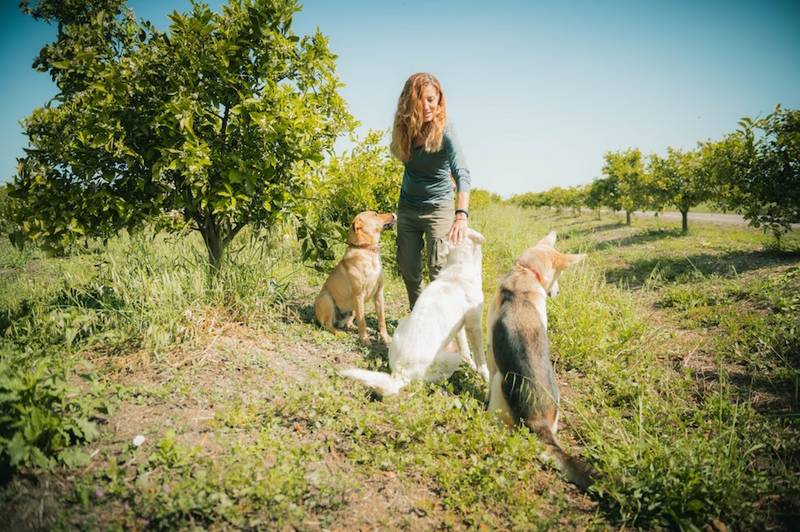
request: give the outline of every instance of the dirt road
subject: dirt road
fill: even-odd
[[[690,211],[688,214],[689,221],[707,222],[728,224],[747,225],[747,221],[740,215],[736,214],[712,213],[694,213]],[[681,220],[681,214],[678,212],[663,212],[658,216],[665,220]],[[637,211],[632,214],[636,217],[651,218],[655,215],[652,211],[647,212]],[[800,229],[800,224],[791,224],[794,230]]]

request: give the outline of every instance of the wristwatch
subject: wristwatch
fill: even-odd
[[[469,214],[467,210],[463,209],[456,209],[455,212],[456,216],[459,213],[463,213],[465,216],[465,218],[469,218]]]

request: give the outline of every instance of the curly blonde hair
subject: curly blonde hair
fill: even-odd
[[[436,77],[428,73],[416,73],[409,77],[404,86],[398,101],[397,109],[395,114],[390,149],[392,154],[404,163],[410,158],[412,143],[416,138],[424,139],[423,147],[426,152],[435,152],[441,150],[446,120],[446,100],[439,81]],[[439,95],[439,102],[433,120],[427,124],[423,122],[423,108],[422,93],[427,85],[432,85],[437,91]]]

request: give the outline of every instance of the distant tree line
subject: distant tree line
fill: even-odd
[[[579,212],[582,207],[593,209],[605,208],[626,213],[626,223],[631,224],[631,212],[638,210],[651,210],[659,212],[672,207],[682,214],[682,231],[688,233],[688,212],[703,202],[709,202],[724,210],[740,213],[753,226],[772,232],[777,239],[791,228],[791,224],[800,222],[800,110],[783,109],[779,105],[772,114],[759,119],[743,118],[739,123],[739,129],[716,141],[699,142],[694,150],[684,150],[668,147],[665,156],[654,154],[645,157],[637,147],[606,153],[601,177],[591,183],[567,188],[557,187],[538,193],[531,192],[515,195],[509,200],[515,204],[527,207],[550,207],[558,210],[569,208]]]

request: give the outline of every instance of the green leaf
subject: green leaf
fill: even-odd
[[[6,449],[5,449],[9,456],[11,466],[17,466],[26,462],[30,456],[30,452],[31,448],[28,442],[24,438],[21,432],[16,432],[11,439],[6,445]]]
[[[688,510],[693,513],[698,513],[703,509],[704,505],[702,501],[695,499],[691,499],[687,505]]]
[[[59,459],[68,467],[86,467],[90,462],[90,458],[88,454],[76,447],[71,447],[61,451],[59,454]]]
[[[96,423],[84,418],[78,418],[74,420],[74,422],[80,430],[81,434],[80,435],[85,441],[90,442],[94,440],[99,434]]]

